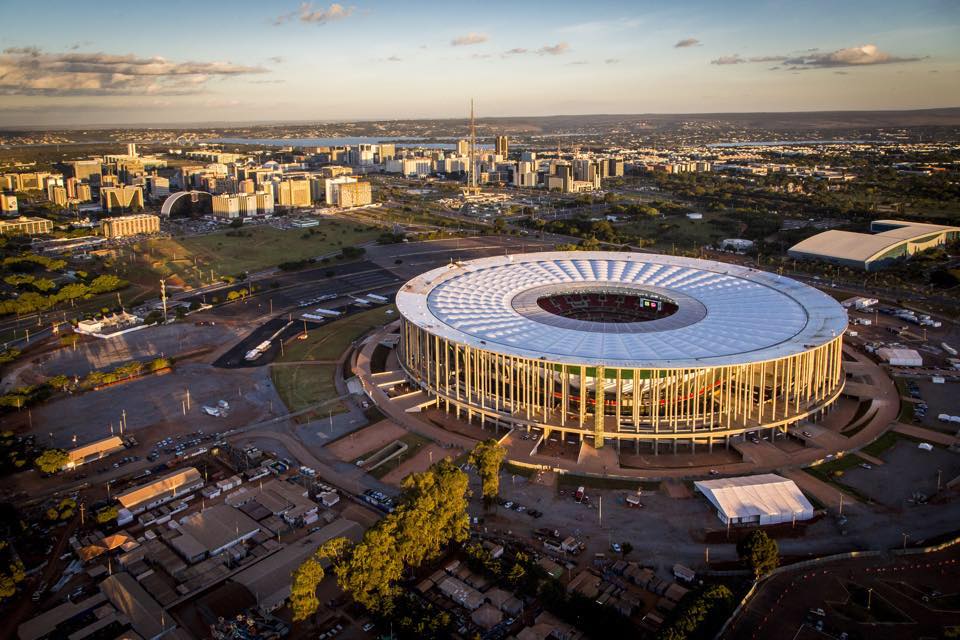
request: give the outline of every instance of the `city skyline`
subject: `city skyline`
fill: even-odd
[[[426,2],[407,5],[367,1],[356,3],[299,3],[165,4],[163,12],[135,5],[108,17],[65,3],[27,6],[8,16],[8,34],[0,58],[0,125],[59,125],[460,117],[466,96],[476,95],[478,114],[485,117],[615,113],[692,113],[936,108],[960,105],[960,11],[955,3],[929,1],[904,6],[894,3],[811,3],[801,8],[779,3],[685,3],[677,7],[613,2],[553,4],[553,12],[537,6],[494,3],[439,8]]]

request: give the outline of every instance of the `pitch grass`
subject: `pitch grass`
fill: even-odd
[[[339,358],[349,347],[352,342],[372,329],[380,326],[396,318],[395,306],[391,304],[354,314],[344,318],[324,323],[318,327],[308,331],[308,338],[304,340],[295,339],[284,343],[284,355],[278,361],[285,362],[310,361],[333,361]],[[395,312],[388,315],[388,309]]]
[[[321,220],[319,226],[308,229],[281,230],[267,225],[249,226],[202,235],[145,240],[134,247],[134,252],[141,258],[141,262],[129,266],[129,278],[152,276],[176,276],[186,285],[209,284],[211,268],[215,278],[225,275],[234,276],[243,272],[254,272],[276,266],[283,262],[296,261],[338,252],[345,247],[355,246],[375,239],[381,233],[374,227],[332,220]]]
[[[285,366],[271,367],[271,375],[275,388],[289,411],[296,412],[314,404],[335,398],[337,394],[334,381],[336,365],[305,364]],[[316,410],[311,411],[297,418],[297,422],[301,423],[327,416],[331,410],[335,415],[347,410],[339,401]]]

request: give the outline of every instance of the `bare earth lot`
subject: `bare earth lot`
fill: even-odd
[[[335,456],[342,461],[352,461],[369,452],[387,445],[393,441],[401,438],[407,434],[406,430],[388,420],[384,420],[359,430],[325,447]]]

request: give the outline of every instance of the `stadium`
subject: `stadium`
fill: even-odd
[[[599,448],[608,445],[655,453],[708,450],[776,429],[785,431],[803,418],[814,418],[838,398],[844,383],[841,349],[848,318],[840,305],[826,294],[791,279],[737,265],[655,254],[603,252],[554,252],[484,258],[450,265],[424,273],[405,284],[396,297],[401,318],[399,360],[411,382],[434,398],[439,408],[471,421],[517,429],[543,431],[542,442],[557,432]]]

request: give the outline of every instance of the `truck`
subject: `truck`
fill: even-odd
[[[535,535],[548,538],[559,539],[560,535],[559,531],[555,529],[543,528],[539,528],[534,531]]]
[[[330,309],[318,308],[314,309],[314,313],[321,316],[332,317],[339,317],[344,314],[340,311],[332,310]]]
[[[573,536],[569,536],[560,543],[560,549],[566,552],[574,555],[578,554],[581,550],[581,545]]]
[[[270,340],[265,340],[245,354],[245,360],[252,361],[257,359],[266,351],[270,348],[271,344]]]
[[[944,351],[952,356],[958,356],[958,350],[945,342],[941,342],[941,346]]]
[[[635,508],[640,508],[643,506],[638,496],[634,494],[627,494],[625,498],[626,503],[628,507]]]
[[[585,486],[579,486],[576,491],[574,496],[577,503],[582,502],[585,496]]]
[[[373,301],[380,303],[387,303],[390,299],[381,295],[371,293],[366,295],[367,298]]]
[[[690,583],[694,580],[696,575],[693,570],[681,564],[675,564],[672,569],[673,571],[673,575],[680,580]]]

